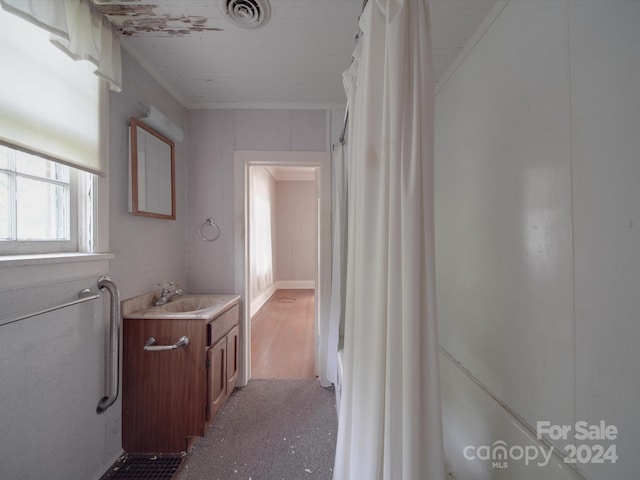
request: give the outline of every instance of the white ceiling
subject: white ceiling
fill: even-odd
[[[327,108],[343,106],[345,99],[342,83],[342,72],[349,66],[357,32],[357,20],[362,8],[362,0],[271,0],[271,19],[263,28],[251,30],[236,27],[225,19],[215,0],[91,0],[122,31],[124,47],[187,108],[235,107]],[[453,61],[494,5],[496,0],[430,0],[434,71],[437,81]]]

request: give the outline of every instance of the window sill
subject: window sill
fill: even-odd
[[[9,289],[33,286],[94,276],[99,276],[109,272],[109,261],[113,259],[114,255],[110,253],[58,253],[52,254],[14,255],[0,256],[0,291]]]
[[[83,253],[71,252],[69,253],[37,254],[0,256],[0,268],[8,266],[20,266],[39,265],[94,261],[112,260],[115,255],[108,253]]]

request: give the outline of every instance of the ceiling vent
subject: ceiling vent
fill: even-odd
[[[227,20],[233,24],[242,28],[251,29],[259,28],[267,24],[271,15],[271,8],[268,0],[220,0],[219,3],[222,12]]]

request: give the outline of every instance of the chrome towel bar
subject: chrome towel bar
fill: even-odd
[[[0,320],[0,325],[3,325],[19,321],[54,311],[68,307],[88,301],[100,298],[101,297],[100,293],[94,293],[89,289],[82,289],[78,295],[78,299],[59,305],[52,307],[47,308],[36,312],[21,316],[4,320]]]

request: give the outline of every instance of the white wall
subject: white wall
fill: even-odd
[[[0,478],[29,480],[78,478],[97,479],[121,451],[119,403],[102,415],[96,415],[96,406],[104,394],[104,333],[101,302],[94,300],[76,306],[0,326]],[[83,288],[91,288],[96,291],[97,276],[78,280],[62,281],[8,290],[0,291],[1,319],[12,318],[73,300]],[[0,275],[13,275],[12,268],[2,267]]]
[[[142,117],[147,113],[141,103],[151,104],[176,125],[184,129],[186,113],[185,109],[125,52],[123,52],[123,92],[110,95],[110,162],[109,166],[110,188],[110,249],[117,255],[111,266],[111,276],[120,289],[123,300],[158,288],[158,284],[171,280],[186,288],[185,253],[184,249],[186,217],[185,199],[186,193],[186,142],[175,143],[176,181],[176,221],[131,215],[128,211],[128,125],[130,116]]]
[[[591,478],[607,478],[626,479],[637,478],[640,470],[640,417],[638,410],[640,383],[636,372],[640,371],[640,240],[640,113],[640,1],[587,2],[570,0],[570,14],[572,127],[574,231],[576,355],[576,417],[593,423],[603,419],[619,427],[618,453],[620,460],[615,467],[589,465],[584,469]]]
[[[188,112],[189,160],[187,183],[188,207],[187,240],[187,266],[191,292],[224,292],[242,294],[236,283],[236,267],[234,235],[237,220],[234,215],[235,190],[234,183],[234,150],[282,151],[327,151],[327,112],[322,110],[195,110]],[[207,217],[213,217],[221,228],[221,237],[215,242],[204,242],[197,236],[197,230]]]
[[[0,478],[30,480],[53,479],[98,479],[121,453],[121,403],[119,399],[105,414],[96,415],[96,405],[105,392],[105,349],[108,342],[108,293],[104,298],[13,323],[0,325]],[[96,291],[99,275],[109,273],[119,287],[123,299],[155,289],[155,284],[169,279],[185,283],[184,238],[185,211],[184,204],[185,157],[183,144],[176,145],[177,183],[177,221],[169,221],[133,216],[128,213],[127,128],[130,116],[143,113],[138,101],[152,103],[181,127],[184,123],[184,109],[123,51],[123,93],[110,93],[109,165],[108,182],[110,206],[101,205],[101,211],[109,211],[110,242],[104,242],[115,255],[110,268],[106,259],[67,263],[43,263],[32,265],[0,265],[0,320],[34,312],[76,299],[79,291],[85,287]]]
[[[441,345],[449,355],[441,355],[446,452],[453,478],[572,478],[571,470],[554,468],[549,471],[512,461],[508,469],[492,469],[490,462],[465,460],[462,449],[468,444],[491,444],[498,440],[536,444],[517,424],[535,426],[537,421],[574,425],[576,421],[613,424],[621,431],[618,439],[599,442],[606,446],[616,444],[619,460],[614,464],[583,464],[578,467],[585,479],[637,478],[640,420],[635,410],[640,388],[633,373],[640,368],[638,313],[640,309],[640,238],[638,234],[640,97],[636,91],[640,81],[640,1],[569,0],[545,1],[511,0],[436,95],[436,235],[438,313]],[[561,451],[565,443],[558,439],[553,445]]]
[[[316,273],[317,229],[317,221],[316,217],[317,205],[316,186],[315,181],[276,181],[276,209],[277,213],[276,228],[276,281],[315,281]]]

